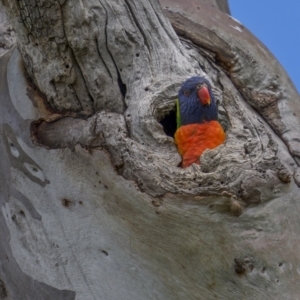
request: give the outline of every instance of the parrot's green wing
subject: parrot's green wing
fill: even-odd
[[[177,130],[181,125],[181,121],[180,112],[180,108],[179,99],[177,99],[176,102],[176,116]]]

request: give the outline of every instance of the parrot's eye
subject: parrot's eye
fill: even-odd
[[[189,90],[184,90],[184,94],[185,96],[189,96],[190,94]]]

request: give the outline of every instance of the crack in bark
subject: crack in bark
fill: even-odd
[[[83,75],[81,71],[80,67],[77,61],[73,51],[69,44],[65,30],[64,23],[64,19],[62,7],[62,4],[58,1],[60,9],[62,21],[62,29],[64,33],[65,40],[67,44],[68,49],[69,49],[72,54],[73,58],[77,64],[81,75],[84,81],[86,86],[87,86]],[[83,109],[83,106],[72,85],[71,86],[77,101],[80,105],[81,106],[80,111],[84,110]],[[94,102],[92,95],[89,93],[88,89],[86,89],[90,98],[91,101]]]
[[[151,48],[147,38],[138,20],[135,15],[133,10],[130,5],[128,0],[124,0],[124,4],[125,3],[127,8],[130,13],[130,15],[136,26],[139,31],[139,32],[143,38],[143,41],[148,51],[147,50],[147,54],[151,59]],[[151,65],[150,63],[150,68],[152,78],[153,76],[152,63]]]
[[[127,90],[126,88],[126,84],[123,83],[120,73],[118,69],[117,64],[109,48],[108,43],[108,35],[107,31],[108,23],[108,16],[106,8],[103,6],[102,6],[106,13],[106,19],[105,30],[104,30],[106,41],[105,43],[107,50],[114,65],[117,73],[117,79],[119,88],[121,93],[123,97],[123,103],[126,110],[127,106],[125,100]],[[99,48],[97,48],[99,53],[101,58],[101,55],[99,49]],[[98,47],[98,40],[97,42],[97,47]],[[113,79],[112,75],[111,78]],[[105,65],[105,62],[104,63]],[[110,71],[109,72],[110,74]]]
[[[164,30],[164,31],[167,35],[169,38],[169,39],[173,44],[176,48],[179,48],[180,52],[184,57],[185,55],[185,53],[184,53],[180,44],[181,43],[175,43],[174,37],[172,36],[171,35],[169,31],[167,29],[166,31],[165,25],[162,21],[161,17],[157,12],[154,7],[152,3],[152,1],[149,2],[152,8],[155,13],[156,17],[157,15],[157,21],[158,19],[159,23]]]

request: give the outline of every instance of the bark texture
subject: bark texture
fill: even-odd
[[[221,10],[230,12],[226,1],[172,1],[168,0],[154,1],[15,1],[3,1],[18,38],[18,49],[12,49],[1,56],[1,159],[0,163],[2,216],[1,221],[1,254],[0,285],[5,299],[59,299],[296,299],[299,294],[299,213],[300,113],[299,96],[288,76],[268,50],[239,23]],[[200,164],[183,170],[177,167],[180,160],[172,138],[166,135],[160,122],[173,110],[179,85],[187,78],[196,74],[206,76],[212,83],[219,104],[220,120],[228,136],[224,145],[203,155]]]

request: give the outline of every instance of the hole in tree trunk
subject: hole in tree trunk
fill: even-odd
[[[173,106],[175,107],[158,122],[163,126],[163,129],[167,136],[174,137],[177,128],[176,121],[176,106]]]

